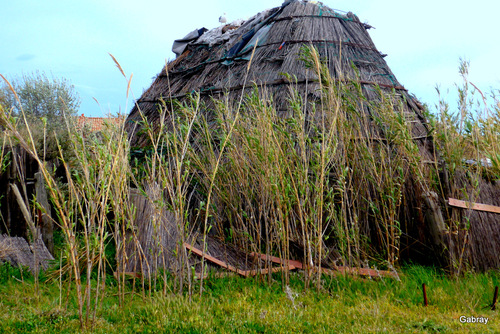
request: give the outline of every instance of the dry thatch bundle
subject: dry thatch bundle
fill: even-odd
[[[178,245],[178,227],[176,223],[174,215],[163,208],[159,208],[153,204],[161,196],[159,188],[154,185],[148,188],[147,197],[135,190],[131,190],[130,202],[136,208],[135,221],[131,224],[134,228],[129,229],[117,240],[123,240],[118,246],[118,272],[140,272],[149,274],[156,272],[158,268],[173,268],[174,252]],[[122,235],[124,231],[119,231]]]
[[[25,239],[20,237],[12,237],[0,234],[0,262],[8,262],[13,266],[24,266],[29,268],[31,272],[35,273],[41,269],[46,270],[54,259],[41,239],[40,237],[33,243],[30,246]]]

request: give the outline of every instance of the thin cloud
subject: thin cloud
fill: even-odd
[[[36,56],[33,54],[23,54],[16,57],[17,62],[18,61],[29,61],[35,58]]]

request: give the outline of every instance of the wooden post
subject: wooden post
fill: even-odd
[[[428,306],[428,300],[427,298],[426,287],[425,283],[422,284],[423,296],[424,302],[424,306]]]
[[[498,296],[498,286],[495,286],[493,301],[492,303],[491,310],[495,310],[496,308],[496,304]]]
[[[38,223],[41,229],[42,239],[45,245],[52,255],[54,250],[53,231],[53,221],[51,217],[51,209],[48,200],[43,176],[41,172],[38,172],[34,174],[35,179],[35,183],[36,201],[42,206],[43,210],[39,210],[39,219]]]

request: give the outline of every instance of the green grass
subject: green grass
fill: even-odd
[[[300,274],[292,274],[289,292],[284,291],[277,276],[274,284],[261,283],[256,279],[245,279],[237,277],[210,279],[205,282],[203,296],[167,295],[153,291],[151,298],[132,293],[130,287],[124,306],[119,306],[117,291],[111,284],[107,286],[92,327],[80,330],[78,316],[78,303],[73,292],[67,300],[64,288],[61,299],[57,281],[41,283],[38,296],[32,278],[23,278],[24,284],[12,277],[20,278],[19,270],[10,268],[8,273],[4,265],[0,273],[0,332],[11,333],[33,332],[46,333],[72,333],[76,332],[109,333],[335,333],[455,333],[500,333],[498,311],[490,310],[494,286],[500,284],[500,273],[471,274],[457,279],[449,278],[437,269],[414,266],[408,266],[401,269],[401,282],[391,279],[373,280],[349,277],[324,277],[321,291],[304,290],[304,284]],[[489,317],[488,324],[461,324],[459,320],[460,315]],[[426,283],[428,289],[429,307],[423,307],[421,283]]]

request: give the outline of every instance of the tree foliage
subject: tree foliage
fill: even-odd
[[[49,78],[44,72],[36,72],[25,74],[15,79],[11,83],[19,98],[18,102],[14,94],[7,86],[3,87],[0,97],[4,96],[3,98],[5,106],[12,108],[15,114],[20,114],[21,108],[26,114],[36,118],[45,117],[49,120],[53,120],[55,118],[59,118],[64,115],[75,115],[80,105],[80,98],[73,85],[67,79],[63,78],[59,79],[54,77]]]
[[[10,82],[13,90],[5,82],[0,88],[0,105],[6,110],[11,111],[19,123],[21,131],[29,131],[39,151],[43,153],[44,158],[48,160],[53,159],[59,155],[59,146],[65,148],[69,145],[68,132],[74,128],[76,115],[80,104],[80,98],[73,85],[65,78],[60,79],[48,76],[43,72],[38,71],[15,78]],[[20,117],[23,111],[26,118]]]

